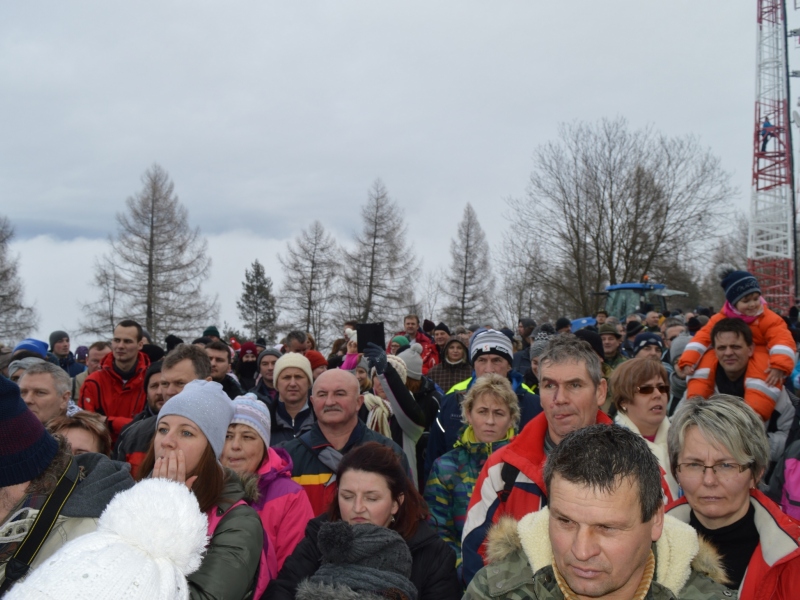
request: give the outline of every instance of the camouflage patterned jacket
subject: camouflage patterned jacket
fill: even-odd
[[[553,556],[548,533],[549,509],[545,509],[528,515],[518,522],[505,516],[489,533],[487,547],[487,566],[480,570],[469,585],[463,600],[522,600],[533,598],[540,600],[565,600],[556,582],[552,565]],[[724,587],[725,575],[719,556],[711,545],[699,538],[693,528],[670,517],[665,517],[663,535],[652,547],[656,558],[656,575],[644,600],[729,600],[737,598],[737,593]]]

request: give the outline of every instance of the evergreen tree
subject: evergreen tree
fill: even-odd
[[[237,305],[239,316],[253,340],[263,336],[269,341],[274,340],[277,319],[276,300],[273,294],[273,283],[270,277],[266,276],[263,265],[256,259],[252,264],[250,269],[245,270],[245,280],[242,284],[242,293]]]
[[[451,241],[451,265],[445,276],[443,292],[447,300],[445,311],[450,323],[463,324],[484,320],[492,314],[492,295],[494,287],[494,279],[490,267],[489,247],[475,212],[471,205],[467,203],[462,220],[459,224],[457,237]]]

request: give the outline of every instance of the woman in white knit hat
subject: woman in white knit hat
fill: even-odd
[[[274,573],[278,572],[285,560],[304,536],[306,524],[314,516],[313,511],[304,488],[291,479],[293,465],[290,455],[282,448],[270,447],[271,418],[269,408],[253,394],[246,394],[235,399],[232,403],[234,415],[228,428],[225,444],[221,459],[223,465],[235,471],[244,479],[255,478],[258,488],[258,497],[249,504],[258,512],[270,543],[268,560],[275,560]]]
[[[187,384],[181,392],[167,401],[160,410],[157,419],[155,436],[148,452],[139,469],[139,477],[160,477],[183,483],[194,492],[202,512],[206,514],[210,539],[205,556],[199,568],[187,578],[192,597],[216,597],[237,600],[249,597],[256,586],[265,587],[270,574],[265,564],[259,565],[266,540],[259,517],[247,503],[241,480],[235,472],[225,468],[218,462],[224,447],[227,430],[234,413],[231,401],[217,382],[195,380]],[[158,510],[158,499],[153,499],[152,510]]]

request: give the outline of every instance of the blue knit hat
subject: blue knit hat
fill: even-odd
[[[650,345],[657,346],[663,350],[663,345],[662,338],[657,334],[650,332],[647,332],[637,335],[633,343],[633,348],[634,356],[638,355],[639,351],[645,347]]]
[[[0,376],[0,488],[16,485],[33,480],[46,470],[58,451],[58,443],[45,429],[43,425],[27,407],[21,397],[19,387],[8,379]]]
[[[42,358],[47,358],[48,346],[46,342],[31,338],[26,338],[19,342],[14,348],[12,354],[17,352],[19,350],[26,350],[34,352],[42,356]]]
[[[755,292],[762,293],[759,284],[755,276],[748,272],[744,271],[729,271],[721,281],[721,285],[725,292],[726,299],[731,305],[735,307],[736,303],[744,297]]]

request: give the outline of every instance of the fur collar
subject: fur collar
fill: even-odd
[[[670,516],[666,516],[662,536],[654,545],[657,563],[655,580],[677,595],[686,584],[693,569],[720,584],[728,583],[720,556],[711,544],[699,537],[692,527]],[[545,508],[540,511],[528,514],[518,522],[509,517],[504,517],[489,531],[487,539],[487,563],[501,562],[515,552],[523,552],[534,572],[552,563],[553,555],[548,532],[549,510]]]

